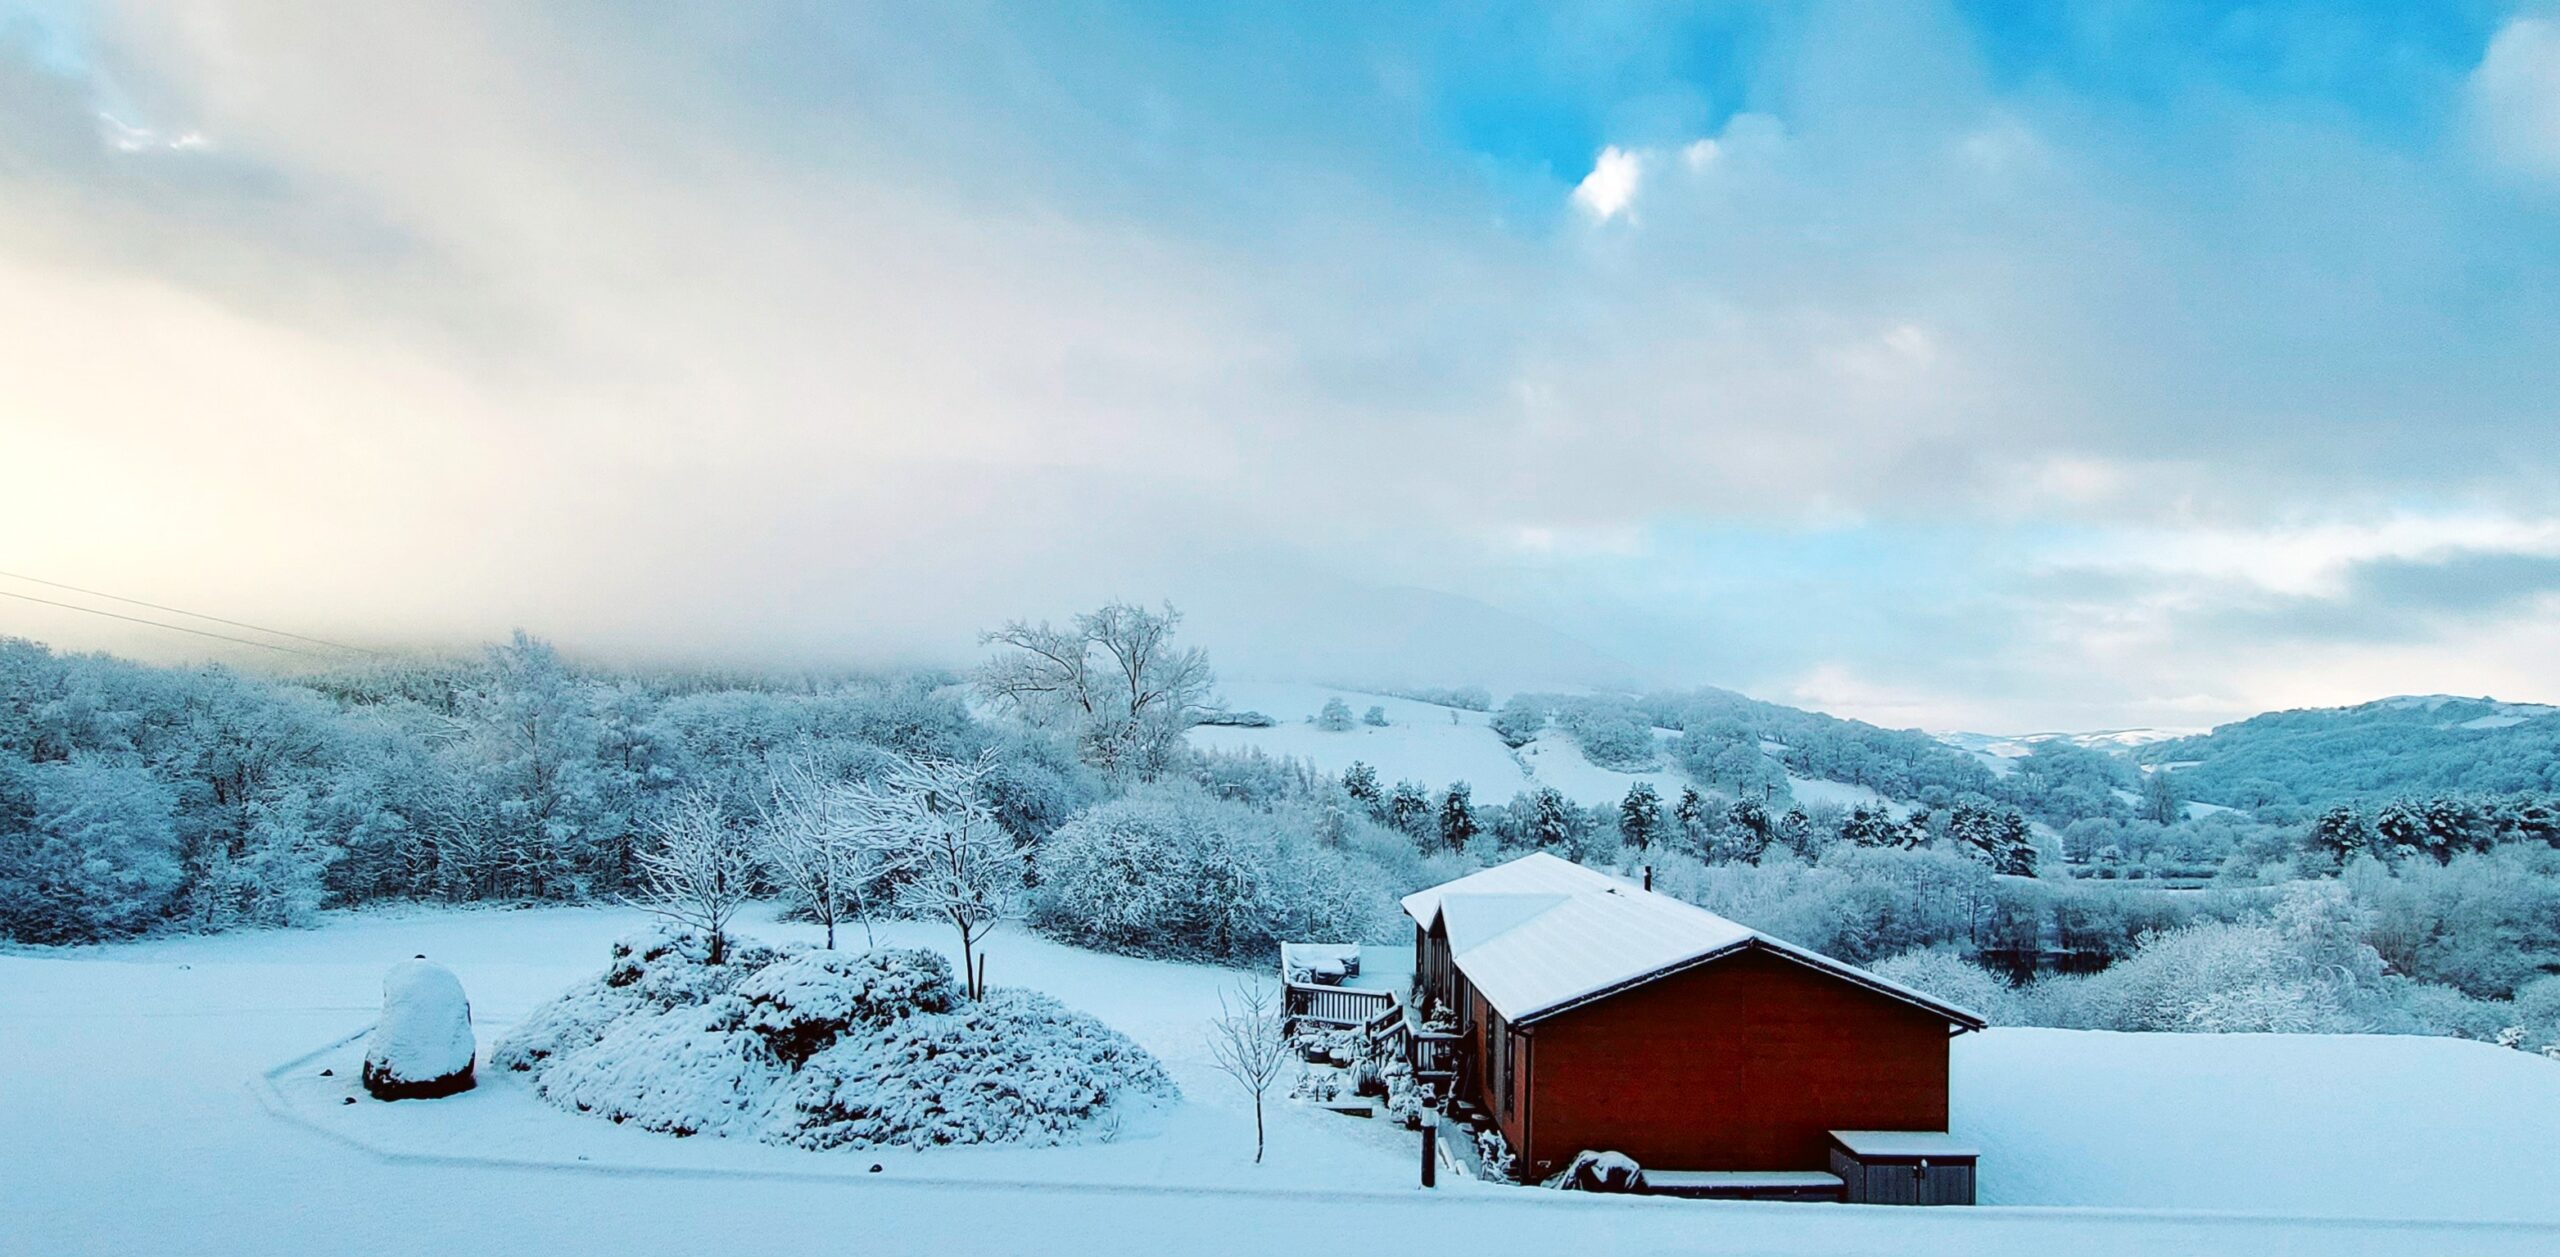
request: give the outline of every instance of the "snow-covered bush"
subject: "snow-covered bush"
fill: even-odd
[[[459,980],[449,969],[420,958],[395,964],[385,977],[383,1010],[370,1037],[361,1072],[362,1085],[377,1098],[387,1100],[437,1098],[468,1090],[473,1086],[476,1046],[468,1001]]]
[[[1516,1181],[1516,1157],[1499,1128],[1485,1127],[1475,1131],[1475,1141],[1478,1160],[1487,1178],[1492,1181],[1507,1183]]]
[[[614,967],[538,1011],[501,1049],[497,1060],[531,1074],[537,1093],[565,1108],[676,1135],[715,1134],[811,1148],[909,1146],[999,1142],[1049,1144],[1108,1139],[1124,1106],[1173,1097],[1175,1088],[1151,1055],[1104,1024],[1035,993],[998,990],[977,1001],[961,1001],[947,961],[928,951],[839,952],[735,947],[728,964],[709,966],[700,940],[660,933],[617,944]]]
[[[559,1055],[596,1043],[618,1022],[644,1012],[660,1012],[711,1002],[781,956],[775,949],[756,944],[732,943],[725,964],[709,965],[705,939],[661,921],[612,943],[609,968],[534,1010],[491,1050],[493,1066],[524,1073]]]
[[[738,984],[734,993],[748,1004],[745,1027],[760,1036],[779,1059],[796,1067],[833,1044],[851,1027],[876,1028],[917,1013],[947,1011],[960,999],[947,961],[940,953],[919,949],[897,949],[858,954],[832,951],[801,952],[769,964]]]
[[[1390,886],[1344,849],[1325,846],[1273,815],[1210,798],[1194,789],[1155,789],[1095,807],[1057,831],[1041,844],[1029,920],[1041,932],[1081,946],[1132,954],[1206,960],[1257,961],[1272,956],[1283,939],[1379,939],[1392,934]]]
[[[1037,993],[1006,989],[944,1012],[922,1012],[848,1034],[798,1072],[768,1125],[767,1139],[813,1148],[1011,1143],[1044,1146],[1106,1139],[1116,1132],[1117,1107],[1124,1099],[1171,1098],[1177,1090],[1152,1055],[1103,1023]]]
[[[2012,1024],[2017,1017],[2017,994],[2012,985],[1999,975],[1951,953],[1939,951],[1914,951],[1895,956],[1873,966],[1873,972],[1889,981],[1899,983],[1980,1014],[1994,1024]]]
[[[535,1090],[564,1108],[679,1136],[706,1133],[747,1136],[757,1135],[788,1072],[762,1037],[744,1028],[746,1005],[734,996],[720,996],[708,1003],[657,1011],[642,1011],[612,1024],[596,1042],[564,1053],[536,1068]]]

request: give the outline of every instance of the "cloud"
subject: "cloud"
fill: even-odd
[[[2524,16],[2510,21],[2490,42],[2468,85],[2484,141],[2497,158],[2524,172],[2539,177],[2560,179],[2560,20]]]
[[[620,651],[823,660],[964,655],[979,624],[1112,596],[1174,596],[1235,625],[1414,585],[1542,623],[1652,678],[1821,694],[1851,709],[2012,728],[2232,713],[2328,690],[2292,660],[2439,689],[2493,639],[2516,687],[2560,693],[2560,663],[2535,663],[2510,602],[2442,603],[2389,639],[2297,618],[2281,661],[2229,609],[2424,598],[2381,564],[2541,552],[2559,496],[2560,252],[2546,206],[2482,171],[2459,122],[2542,82],[2547,26],[2466,27],[2434,11],[2360,24],[2304,15],[2196,38],[2135,12],[2017,30],[1925,6],[1744,7],[1671,38],[1612,14],[1399,15],[1350,27],[1283,5],[1205,23],[932,6],[652,8],[601,24],[580,6],[488,0],[381,9],[221,0],[200,6],[104,5],[76,39],[0,40],[0,344],[0,526],[32,571],[333,634],[474,638],[517,625]],[[1418,680],[1500,682],[1478,674],[1449,648],[1413,660]],[[1306,662],[1237,632],[1231,672]]]
[[[1573,190],[1571,199],[1577,207],[1597,220],[1606,221],[1626,211],[1632,202],[1643,179],[1645,158],[1640,153],[1612,146],[1601,149],[1592,169]]]

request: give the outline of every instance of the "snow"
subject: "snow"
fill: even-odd
[[[2560,1163],[2549,1155],[2550,1132],[2560,1128],[2560,1063],[2483,1043],[2421,1037],[2235,1034],[2206,1036],[2000,1028],[1953,1043],[1951,1133],[1980,1147],[1979,1190],[1983,1203],[2181,1208],[2311,1216],[2560,1220]]]
[[[1195,726],[1188,735],[1192,745],[1204,750],[1253,750],[1308,761],[1324,772],[1338,774],[1356,760],[1373,766],[1384,783],[1413,779],[1436,793],[1456,781],[1467,781],[1479,806],[1501,803],[1542,786],[1551,786],[1584,806],[1615,805],[1637,780],[1650,780],[1665,799],[1676,798],[1683,783],[1673,772],[1624,773],[1592,764],[1564,732],[1549,728],[1516,753],[1488,728],[1489,714],[1342,688],[1308,684],[1234,682],[1220,688],[1232,709],[1261,711],[1278,721],[1270,727]],[[1373,705],[1383,707],[1390,722],[1385,728],[1358,724],[1344,732],[1323,731],[1309,721],[1329,699],[1339,697],[1358,715]]]
[[[1808,808],[1827,806],[1845,810],[1858,806],[1883,807],[1898,817],[1907,813],[1907,807],[1894,803],[1872,787],[1825,779],[1805,778],[1787,774],[1789,792],[1799,804]]]
[[[1842,1179],[1827,1171],[1669,1171],[1647,1170],[1646,1181],[1653,1188],[1672,1191],[1837,1190],[1843,1187]]]
[[[438,1082],[471,1068],[477,1056],[469,1005],[459,978],[450,970],[420,957],[394,964],[384,978],[382,1012],[371,1035],[362,1065],[366,1075],[377,1075],[394,1084]]]
[[[821,1254],[1173,1253],[1302,1254],[1356,1236],[1350,1251],[1746,1251],[1771,1254],[1902,1253],[2002,1257],[2072,1253],[2542,1254],[2560,1250],[2560,1176],[2547,1151],[2560,1111],[2560,1064],[2448,1040],[2145,1036],[1999,1029],[1954,1040],[1953,1132],[1982,1146],[1984,1208],[1927,1210],[1626,1198],[1487,1186],[1446,1176],[1435,1192],[1413,1187],[1417,1137],[1393,1126],[1274,1103],[1269,1164],[1251,1165],[1251,1110],[1207,1066],[1201,1031],[1237,972],[1087,953],[999,931],[989,975],[1090,1011],[1161,1058],[1186,1095],[1153,1126],[1102,1145],[824,1154],[733,1140],[675,1139],[556,1110],[505,1069],[485,1069],[479,1089],[430,1104],[345,1104],[388,963],[425,951],[462,976],[484,1033],[497,1037],[593,969],[608,943],[644,921],[626,909],[549,908],[336,916],[324,927],[0,957],[0,1131],[47,1133],[0,1143],[0,1254],[495,1254],[569,1252]],[[942,929],[893,924],[883,943],[941,946]],[[767,940],[813,940],[815,929],[757,919],[746,927]],[[2524,1222],[2357,1221],[2369,1216],[2511,1218]]]
[[[1437,917],[1446,923],[1453,959],[1472,987],[1511,1022],[1528,1021],[1593,994],[1677,966],[1755,943],[1976,1025],[1982,1018],[1904,986],[1759,933],[1711,912],[1540,851],[1408,896],[1400,902],[1411,918],[1427,927]]]
[[[1909,1157],[1974,1157],[1980,1152],[1977,1148],[1944,1132],[1916,1131],[1836,1130],[1829,1133],[1852,1153],[1864,1157],[1904,1158]]]

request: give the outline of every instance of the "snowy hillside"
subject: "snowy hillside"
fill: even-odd
[[[1469,783],[1478,802],[1500,802],[1542,786],[1553,786],[1578,803],[1593,806],[1616,804],[1636,780],[1649,780],[1667,797],[1676,797],[1684,782],[1676,771],[1626,773],[1594,765],[1563,731],[1551,728],[1515,752],[1490,730],[1490,714],[1354,690],[1308,684],[1235,682],[1220,687],[1233,711],[1259,711],[1277,722],[1271,727],[1198,726],[1190,731],[1191,742],[1200,749],[1251,750],[1308,761],[1324,772],[1338,774],[1356,760],[1371,765],[1385,783],[1414,779],[1436,792],[1459,780]],[[1383,728],[1360,723],[1340,733],[1318,728],[1313,719],[1334,697],[1344,701],[1356,718],[1373,706],[1383,708],[1388,722]]]
[[[2134,752],[2141,761],[2175,769],[2183,791],[2194,798],[2243,807],[2264,800],[2309,804],[2385,798],[2405,794],[2488,794],[2560,790],[2560,707],[2436,694],[2395,696],[2349,707],[2272,712],[2216,728],[2207,734],[2147,745]]]

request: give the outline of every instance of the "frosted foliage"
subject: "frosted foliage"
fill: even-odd
[[[1985,968],[1944,951],[1915,951],[1892,957],[1873,966],[1875,975],[1976,1012],[1995,1024],[2011,1023],[2017,1018],[2017,994],[2009,982]]]

